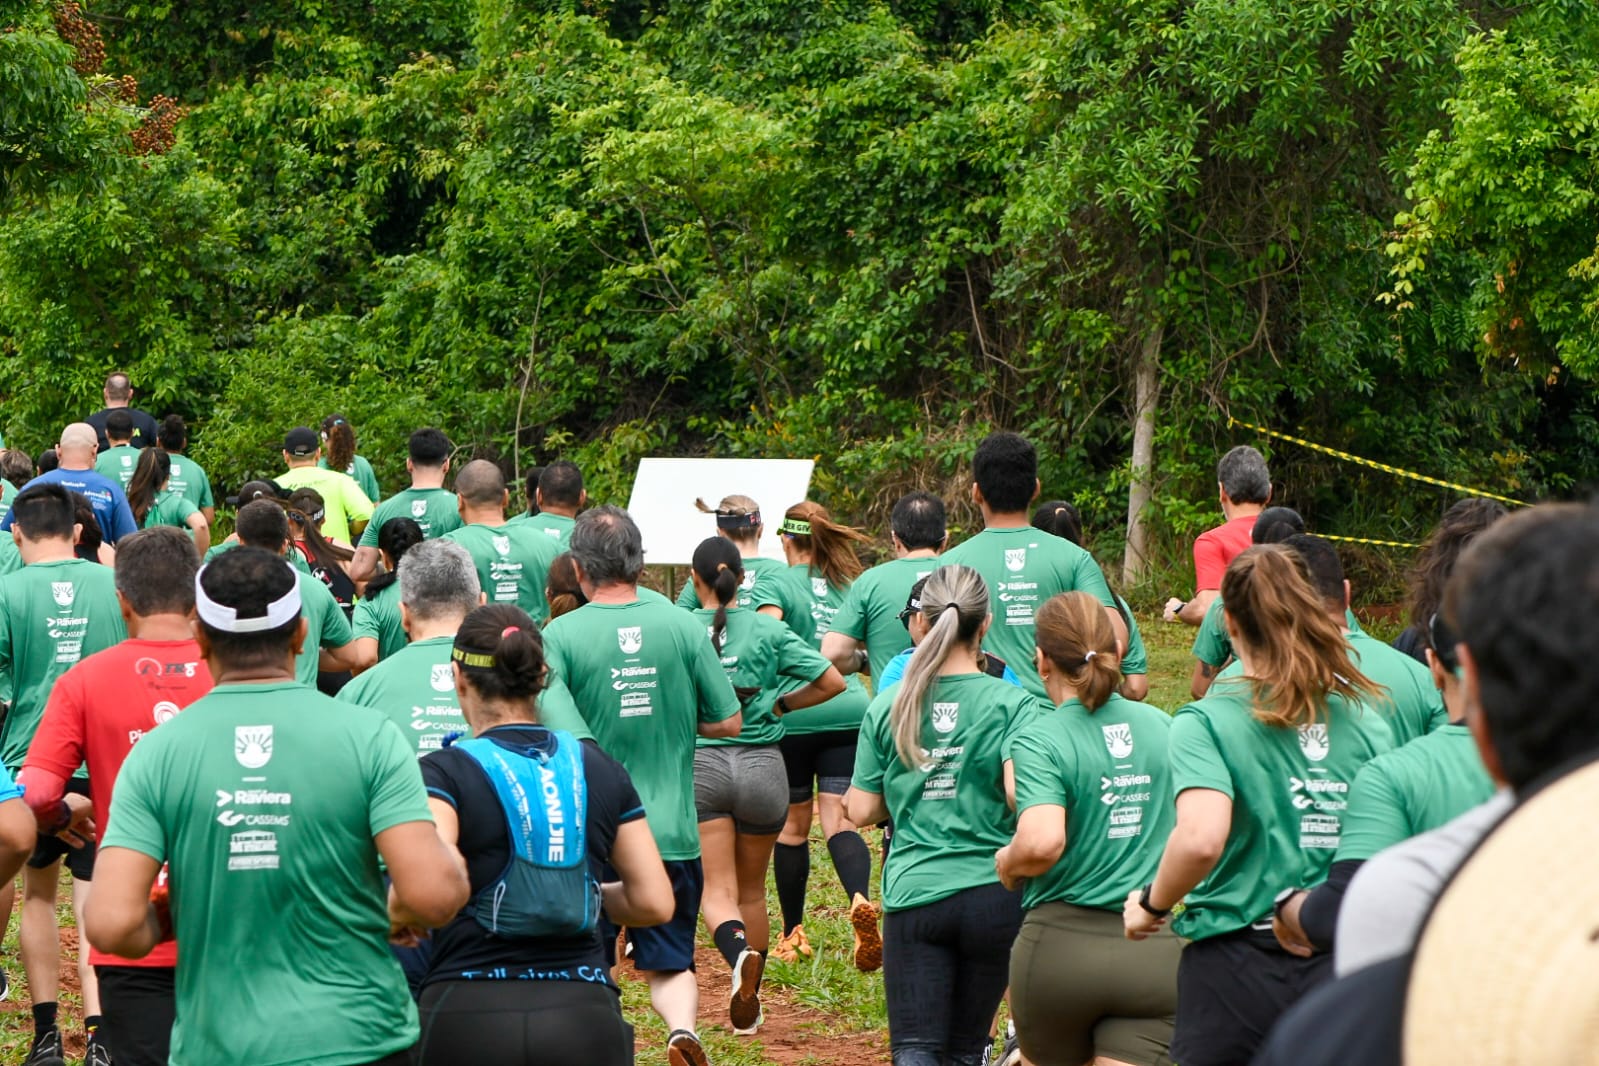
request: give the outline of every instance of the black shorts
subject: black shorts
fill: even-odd
[[[853,773],[858,730],[836,730],[810,734],[785,735],[780,742],[788,779],[790,804],[804,803],[813,797],[813,781],[820,793],[841,796],[847,791]]]
[[[1177,976],[1177,1006],[1170,1058],[1184,1066],[1224,1066],[1251,1061],[1280,1016],[1308,991],[1331,976],[1332,955],[1322,954],[1303,960],[1282,950],[1270,931],[1245,931],[1192,942],[1182,949]]]
[[[72,847],[58,836],[40,834],[37,839],[35,850],[27,861],[29,868],[44,870],[65,857],[67,867],[75,880],[88,882],[92,880],[96,846],[92,841],[82,847]],[[70,778],[65,787],[65,792],[87,797],[90,793],[87,778]]]
[[[171,1032],[175,1017],[175,967],[141,967],[121,965],[96,965],[102,1008],[103,1023],[99,1033],[117,1066],[166,1066],[169,1060]]]
[[[704,882],[702,862],[698,858],[691,860],[663,860],[673,888],[675,903],[673,917],[663,925],[628,929],[627,934],[632,950],[629,956],[639,971],[670,973],[695,970],[694,947]],[[608,968],[616,964],[616,941],[619,928],[603,915],[600,929]],[[607,867],[604,880],[616,880],[618,875]]]
[[[586,1066],[633,1066],[634,1034],[623,1018],[618,994],[606,984],[547,980],[462,980],[431,983],[424,992],[420,1004],[421,1037],[417,1049],[420,1066],[453,1066],[465,1062],[480,1066],[522,1066],[535,1061]]]

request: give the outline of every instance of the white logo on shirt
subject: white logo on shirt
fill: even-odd
[[[1320,762],[1329,754],[1330,742],[1328,727],[1324,724],[1300,725],[1298,730],[1299,744],[1305,756],[1313,762]]]
[[[1129,725],[1125,724],[1103,725],[1102,730],[1107,748],[1113,758],[1119,760],[1127,759],[1133,754],[1134,744]]]
[[[426,514],[428,501],[421,499],[411,501],[411,513],[414,518],[421,518]]]
[[[756,576],[754,570],[746,571],[740,587],[746,591],[750,590],[754,587]]]
[[[617,631],[618,643],[622,653],[632,655],[640,651],[642,646],[642,627],[620,627]]]
[[[123,467],[131,467],[132,463],[132,456],[123,455],[120,460]]]
[[[492,544],[496,552],[501,555],[508,555],[511,545],[509,536],[496,535],[492,537]]]
[[[170,701],[160,701],[153,706],[152,713],[153,722],[158,726],[176,717],[180,709],[176,704]]]
[[[273,741],[273,726],[237,726],[235,730],[235,759],[243,766],[250,769],[258,769],[266,765],[272,757]]]
[[[55,602],[62,608],[70,608],[75,599],[75,585],[69,581],[52,582],[52,595]]]
[[[217,799],[217,808],[227,807],[232,801],[232,792],[216,789]]]
[[[431,687],[437,692],[448,692],[454,688],[454,675],[452,665],[448,663],[432,665],[430,681]]]
[[[1005,564],[1008,571],[1019,572],[1024,569],[1026,562],[1026,548],[1006,548],[1005,553]]]
[[[823,599],[828,595],[829,591],[827,582],[824,577],[812,577],[811,584],[814,598]]]
[[[959,702],[934,702],[932,710],[932,725],[937,733],[946,734],[953,732],[957,726]]]

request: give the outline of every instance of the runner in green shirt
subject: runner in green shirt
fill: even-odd
[[[487,603],[516,603],[540,624],[549,616],[545,590],[549,566],[560,552],[553,539],[531,529],[526,525],[507,525],[504,510],[509,499],[502,473],[495,465],[482,459],[466,464],[454,482],[463,526],[444,536],[466,548],[474,560]]]
[[[408,639],[401,614],[398,567],[410,549],[421,544],[425,539],[419,524],[409,517],[396,517],[384,522],[377,537],[384,570],[366,584],[361,597],[355,604],[351,619],[354,657],[357,671],[367,670],[395,654],[406,646]],[[474,587],[479,587],[474,569]]]
[[[380,557],[379,533],[386,522],[401,516],[415,521],[426,538],[440,537],[463,525],[456,495],[443,487],[450,467],[451,442],[440,430],[425,427],[412,433],[408,443],[407,469],[412,481],[409,488],[378,504],[362,534],[348,572],[355,582],[365,581],[376,573]]]
[[[1010,960],[1010,1004],[1023,1056],[1039,1066],[1076,1066],[1099,1059],[1141,1064],[1162,1061],[1171,1037],[1180,946],[1175,936],[1161,935],[1156,948],[1129,942],[1122,934],[1121,910],[1127,895],[1152,879],[1174,820],[1167,743],[1171,720],[1162,710],[1118,696],[1122,680],[1115,637],[1097,599],[1075,591],[1050,598],[1036,613],[1037,665],[1056,711],[1039,715],[1011,743],[1018,820],[1015,838],[995,856],[1002,882],[1022,889],[1026,916]]]
[[[1350,786],[1361,767],[1393,745],[1386,718],[1370,710],[1378,685],[1351,664],[1341,629],[1323,608],[1320,592],[1307,579],[1303,561],[1285,544],[1246,548],[1229,566],[1221,584],[1232,641],[1244,676],[1219,679],[1204,699],[1183,708],[1174,719],[1169,743],[1177,821],[1153,881],[1125,901],[1124,922],[1128,935],[1139,940],[1157,932],[1178,902],[1186,903],[1174,929],[1192,942],[1185,948],[1171,1058],[1182,1063],[1248,1062],[1276,1018],[1327,971],[1328,958],[1302,958],[1282,951],[1269,930],[1278,891],[1286,885],[1312,886],[1323,880],[1339,843]]]
[[[141,529],[156,526],[170,526],[188,532],[198,552],[203,556],[210,548],[210,528],[205,517],[193,503],[170,487],[170,472],[172,461],[166,452],[157,447],[140,450],[134,476],[127,487],[128,501],[136,523]]]
[[[247,548],[227,553],[203,570],[197,582],[197,638],[218,685],[212,692],[138,742],[120,772],[99,860],[86,932],[96,948],[135,959],[175,932],[180,952],[171,1058],[173,1066],[204,1066],[224,1062],[291,1064],[384,1062],[407,1051],[418,1038],[417,1012],[388,943],[390,928],[431,928],[451,920],[468,898],[469,886],[461,860],[437,836],[412,747],[391,721],[376,711],[339,703],[295,682],[292,643],[300,636],[299,583],[279,556]],[[170,865],[170,903],[151,903],[151,890],[164,862]],[[387,905],[380,859],[392,883]]]
[[[587,496],[580,470],[575,464],[565,460],[552,463],[541,470],[533,496],[537,513],[520,515],[511,522],[522,523],[554,539],[562,552],[568,547],[576,517],[587,503]]]
[[[0,727],[0,761],[14,773],[20,769],[55,680],[81,659],[127,638],[110,568],[76,558],[74,551],[74,504],[68,489],[44,483],[22,491],[13,506],[13,525],[23,566],[0,582],[0,676],[10,677],[14,700]]]
[[[353,543],[374,513],[374,503],[349,475],[318,466],[321,453],[319,440],[315,431],[307,427],[295,427],[286,435],[282,453],[289,469],[276,479],[276,484],[288,492],[304,487],[314,489],[322,497],[325,507],[322,532],[328,539],[346,544]]]
[[[94,463],[94,469],[102,476],[115,482],[126,491],[134,472],[141,448],[132,445],[133,419],[126,409],[115,409],[107,415],[105,432],[110,446],[98,454]]]
[[[903,681],[875,698],[862,725],[853,779],[845,801],[847,816],[858,826],[894,819],[894,838],[883,873],[885,972],[891,1050],[898,1055],[911,1048],[938,1062],[980,1062],[990,1041],[989,1027],[1006,985],[1008,958],[1021,922],[1020,896],[998,883],[994,854],[1009,841],[1015,826],[1006,748],[1042,707],[1026,691],[984,674],[976,659],[989,618],[989,590],[971,567],[944,565],[927,578],[922,610],[932,628],[913,656]]]
[[[717,535],[727,538],[737,547],[744,562],[745,573],[739,596],[738,607],[761,609],[787,621],[803,637],[809,636],[803,627],[809,622],[809,616],[800,614],[801,601],[789,578],[787,562],[759,555],[759,542],[764,528],[758,504],[748,496],[731,495],[722,499],[715,509],[708,507],[701,499],[694,502],[701,512],[715,514]],[[702,607],[691,580],[685,582],[676,601],[678,606],[693,610]]]
[[[180,493],[200,510],[209,525],[215,526],[215,502],[210,478],[202,467],[184,453],[188,445],[187,428],[182,416],[170,413],[159,426],[158,441],[161,448],[168,453],[172,461],[169,485],[171,489]]]
[[[704,1054],[694,1033],[699,995],[692,970],[695,933],[703,881],[694,798],[695,737],[737,737],[742,724],[739,701],[698,618],[669,604],[640,598],[637,585],[644,567],[642,536],[625,510],[607,505],[584,512],[575,525],[570,548],[588,604],[553,620],[543,633],[551,680],[564,683],[601,748],[627,768],[644,803],[647,819],[673,881],[677,899],[673,920],[658,928],[629,930],[635,965],[645,973],[654,1006],[683,1055]]]
[[[993,433],[979,445],[973,460],[973,498],[982,512],[985,530],[943,554],[941,562],[971,566],[983,576],[990,593],[994,624],[986,645],[1012,667],[1030,692],[1042,697],[1044,688],[1033,666],[1034,639],[1033,618],[1035,609],[1052,595],[1075,590],[1090,592],[1105,606],[1117,639],[1127,646],[1127,629],[1099,566],[1085,550],[1067,541],[1041,533],[1031,526],[1027,508],[1038,493],[1036,450],[1016,433]]]
[[[900,617],[911,587],[936,569],[939,555],[947,541],[945,503],[932,493],[916,491],[899,498],[890,515],[890,539],[896,558],[866,570],[849,588],[823,640],[822,650],[846,676],[868,669],[876,689],[882,689],[878,680],[889,661],[911,644]]]
[[[702,906],[705,924],[734,975],[729,1015],[735,1034],[752,1035],[760,1023],[759,990],[770,936],[765,887],[770,856],[788,812],[788,794],[778,742],[785,728],[778,715],[809,708],[799,715],[821,713],[818,707],[844,690],[844,680],[823,657],[780,621],[736,605],[744,570],[738,548],[725,538],[711,537],[694,551],[691,578],[700,602],[715,605],[692,612],[708,634],[743,708],[743,726],[737,737],[698,739],[694,763],[694,792],[705,878]]]
[[[4,518],[9,512],[12,502],[20,490],[8,479],[0,478],[0,519]]]
[[[326,455],[318,459],[318,464],[321,468],[342,471],[354,480],[369,500],[376,501],[381,498],[379,485],[370,462],[364,457],[356,453],[356,440],[353,429],[342,415],[335,414],[325,417],[321,424],[321,442],[326,445]]]

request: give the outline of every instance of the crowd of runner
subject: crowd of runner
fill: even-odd
[[[1136,620],[1089,552],[1073,505],[1040,499],[1035,448],[1019,435],[995,432],[975,449],[970,490],[984,528],[951,545],[943,498],[915,491],[896,502],[881,549],[816,503],[735,495],[696,503],[706,532],[675,601],[641,584],[647,544],[626,510],[590,500],[572,462],[537,468],[516,507],[501,467],[479,459],[455,469],[453,443],[434,427],[409,437],[406,487],[385,497],[342,415],[286,431],[280,476],[239,487],[227,538],[213,537],[217,503],[180,418],[137,411],[125,376],[110,377],[104,410],[64,428],[46,455],[0,452],[0,878],[9,915],[20,871],[19,953],[35,1024],[28,1066],[64,1064],[56,898],[63,862],[71,875],[88,1064],[630,1064],[635,1040],[619,1001],[618,969],[636,970],[665,1026],[671,1066],[706,1066],[705,1026],[757,1034],[766,961],[814,956],[805,925],[814,821],[848,905],[854,965],[883,974],[894,1066],[1063,1066],[1590,1061],[1599,1003],[1591,802],[1599,788],[1599,632],[1586,617],[1599,585],[1599,513],[1554,503],[1516,513],[1475,498],[1454,505],[1414,562],[1406,628],[1392,647],[1361,630],[1336,548],[1273,498],[1265,459],[1246,446],[1223,455],[1216,474],[1224,522],[1195,543],[1197,589],[1166,604],[1167,624],[1196,626],[1191,704],[1147,705],[1149,664]],[[700,924],[732,976],[727,1003],[701,1004],[695,952]],[[771,522],[787,559],[759,554]]]

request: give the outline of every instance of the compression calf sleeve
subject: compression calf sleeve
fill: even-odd
[[[789,845],[779,843],[775,845],[773,859],[774,877],[782,915],[783,933],[786,937],[797,926],[803,924],[805,908],[806,890],[810,869],[810,858],[807,844]]]
[[[748,946],[745,927],[742,921],[732,920],[720,924],[713,932],[713,940],[716,946],[730,967],[735,966],[739,957]]]
[[[850,830],[839,832],[828,839],[827,844],[830,855],[847,897],[852,901],[856,895],[869,897],[871,862],[870,851],[859,833]]]

